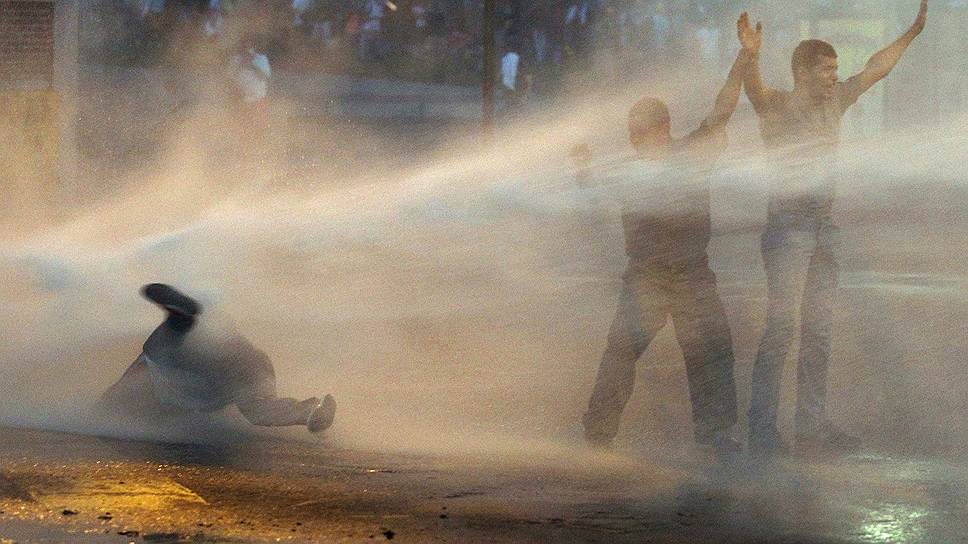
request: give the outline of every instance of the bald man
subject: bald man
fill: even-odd
[[[621,415],[632,393],[636,363],[670,317],[685,360],[696,440],[723,458],[738,453],[742,446],[730,435],[738,417],[733,369],[734,359],[731,334],[723,305],[718,295],[715,276],[709,266],[707,248],[711,236],[709,191],[706,176],[726,146],[726,125],[736,109],[746,71],[755,55],[745,48],[740,51],[711,112],[696,131],[681,139],[671,138],[669,108],[660,100],[646,96],[630,109],[628,124],[629,138],[637,157],[617,175],[616,184],[630,188],[631,195],[623,203],[623,222],[628,260],[622,297],[610,331],[587,412],[583,419],[586,440],[593,445],[609,445],[617,433]],[[738,30],[750,31],[745,12],[738,23]]]

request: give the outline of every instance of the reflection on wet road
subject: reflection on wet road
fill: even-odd
[[[222,447],[153,444],[0,428],[0,539],[28,542],[227,541],[365,541],[394,538],[404,541],[496,542],[547,541],[580,542],[842,542],[903,544],[964,541],[968,530],[968,470],[963,463],[940,459],[906,459],[869,455],[817,462],[786,460],[766,471],[711,469],[700,456],[640,451],[603,453],[548,446],[527,457],[461,457],[377,454],[262,438]]]

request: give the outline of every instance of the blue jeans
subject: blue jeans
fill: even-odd
[[[810,434],[826,421],[825,408],[827,372],[830,354],[832,315],[837,289],[838,267],[836,256],[838,229],[833,225],[829,215],[824,214],[808,225],[771,218],[761,240],[761,248],[766,274],[768,290],[767,322],[753,369],[750,413],[750,442],[777,438],[777,417],[782,371],[787,355],[799,329],[800,343],[797,367],[797,404],[795,420],[798,434]]]

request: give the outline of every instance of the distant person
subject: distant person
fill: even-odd
[[[304,18],[311,27],[311,36],[316,39],[322,42],[326,48],[332,48],[337,34],[335,23],[337,19],[337,7],[334,0],[314,0],[311,6],[304,16]]]
[[[247,38],[241,42],[240,50],[232,59],[232,68],[235,75],[239,95],[242,102],[249,105],[264,104],[269,94],[269,86],[272,75],[271,67],[267,55],[259,51],[255,38]]]
[[[185,412],[213,413],[234,404],[248,421],[258,426],[306,426],[310,432],[319,432],[331,426],[335,416],[336,403],[331,396],[326,395],[322,401],[315,397],[300,401],[277,397],[275,375],[272,363],[266,355],[233,329],[207,326],[202,322],[203,308],[199,303],[170,286],[162,284],[148,284],[142,290],[143,296],[163,308],[168,315],[146,340],[141,354],[118,381],[103,394],[100,403],[101,408],[122,414],[140,413],[157,414]]]
[[[385,15],[386,0],[366,0],[364,3],[362,23],[360,26],[359,45],[359,59],[362,61],[369,61],[376,60],[382,57],[382,38],[383,26],[382,22]]]
[[[590,44],[591,38],[591,29],[595,26],[594,21],[596,8],[594,0],[574,0],[568,4],[564,17],[564,24],[567,35],[568,44],[578,57],[583,55]]]
[[[429,13],[425,2],[421,0],[415,0],[411,5],[410,11],[413,24],[413,28],[416,34],[420,37],[425,36],[429,29]]]
[[[247,37],[241,42],[239,52],[230,60],[230,70],[235,84],[239,118],[239,128],[242,134],[243,146],[248,147],[248,151],[256,151],[267,144],[270,121],[269,98],[272,71],[268,57],[258,49],[257,40],[252,37]]]
[[[746,73],[745,89],[761,121],[761,135],[777,161],[781,174],[771,188],[767,224],[760,243],[768,285],[767,321],[753,369],[749,445],[754,457],[767,458],[786,451],[777,428],[777,417],[782,368],[799,326],[800,343],[797,370],[796,446],[803,451],[850,452],[860,448],[860,440],[838,429],[827,417],[825,401],[831,338],[832,312],[836,300],[838,266],[834,250],[838,231],[833,222],[834,177],[842,117],[863,93],[890,73],[908,47],[926,25],[927,1],[923,0],[915,22],[899,39],[870,58],[862,72],[838,83],[836,49],[821,40],[805,40],[797,46],[792,56],[793,91],[777,91],[762,84],[757,59]],[[761,27],[752,32],[748,27],[741,34],[745,48],[758,53],[761,40]]]
[[[621,414],[632,393],[637,361],[671,316],[686,365],[696,442],[711,448],[725,460],[742,450],[730,433],[737,420],[737,405],[733,372],[734,358],[731,335],[724,308],[717,292],[715,275],[709,267],[707,249],[711,234],[708,172],[726,147],[726,126],[735,110],[747,68],[752,63],[755,53],[745,48],[740,51],[710,115],[687,137],[677,140],[670,136],[670,116],[666,105],[656,98],[642,98],[629,112],[629,138],[638,155],[630,171],[619,172],[615,180],[632,191],[622,215],[629,264],[624,275],[623,292],[584,419],[585,437],[593,445],[609,445],[617,434]],[[737,25],[740,31],[749,32],[745,12]],[[661,186],[648,184],[650,169],[657,180],[667,180]]]
[[[509,108],[515,108],[520,102],[519,83],[519,71],[521,63],[521,58],[515,47],[512,46],[506,51],[501,60],[500,76],[501,90],[501,94],[505,99],[506,106]]]

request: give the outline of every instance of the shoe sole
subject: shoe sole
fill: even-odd
[[[336,403],[331,395],[326,395],[321,403],[311,415],[307,427],[310,432],[317,433],[327,429],[332,426],[335,418],[336,407]]]
[[[169,312],[189,317],[197,316],[201,311],[201,305],[189,297],[181,293],[174,288],[168,285],[159,283],[153,283],[144,286],[141,291],[143,296],[147,299],[163,307]]]

